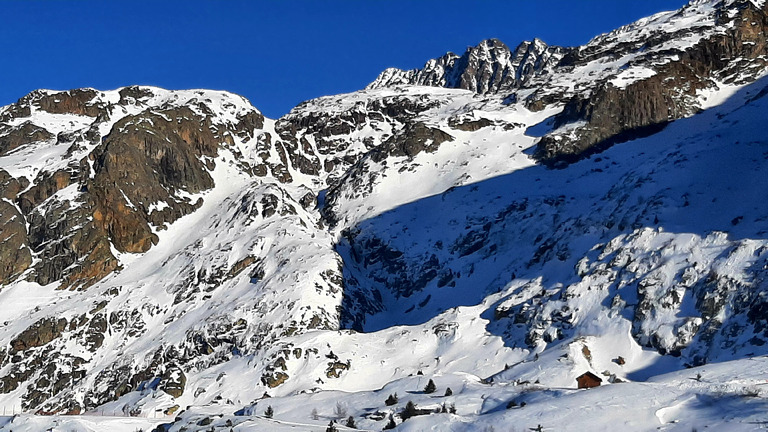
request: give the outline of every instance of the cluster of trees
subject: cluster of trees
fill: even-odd
[[[403,421],[415,416],[432,413],[430,410],[423,410],[417,409],[415,404],[411,401],[408,401],[404,409],[399,414]],[[446,405],[444,402],[441,407],[434,412],[456,414],[456,409],[454,404]],[[437,386],[431,378],[422,391],[426,394],[431,394],[437,392]],[[396,405],[399,401],[397,393],[389,395],[385,401],[385,406],[391,406]],[[384,428],[384,430],[394,429],[396,425],[393,415],[390,414],[388,423]],[[445,397],[452,396],[453,392],[451,388],[447,387],[444,394]]]
[[[436,385],[432,379],[431,378],[423,390],[425,394],[429,394],[434,393],[437,389]],[[445,391],[444,396],[451,396],[453,393],[452,389],[448,386]]]
[[[338,432],[337,423],[342,421],[346,416],[345,427],[356,429],[357,425],[353,416],[347,416],[347,412],[346,408],[341,402],[337,402],[333,412],[333,418],[326,429],[326,432]],[[398,415],[404,421],[415,416],[429,414],[434,411],[428,410],[418,409],[412,401],[408,401],[403,409]],[[444,402],[441,407],[433,412],[440,413],[456,413],[455,405],[451,404],[447,406]],[[437,386],[431,378],[422,391],[426,394],[431,394],[437,392]],[[391,406],[396,405],[399,401],[397,393],[389,395],[385,401],[385,406]],[[387,423],[383,430],[389,430],[396,427],[396,423],[391,413]],[[264,412],[264,416],[271,419],[274,415],[274,409],[270,404]],[[316,408],[313,408],[310,415],[313,420],[319,420],[320,416]],[[450,387],[447,387],[443,396],[451,396],[453,392]]]
[[[353,416],[349,416],[345,422],[345,426],[349,428],[356,429],[357,427],[355,422]],[[336,422],[332,420],[331,420],[327,428],[326,427],[326,432],[338,432],[338,428],[336,426]]]
[[[426,394],[430,394],[434,393],[437,389],[436,385],[432,379],[430,379],[425,387],[424,386],[423,392]],[[385,401],[385,405],[390,406],[397,404],[399,400],[397,394],[398,393],[394,393],[389,395]],[[444,396],[449,396],[453,395],[453,390],[448,386],[445,391]]]

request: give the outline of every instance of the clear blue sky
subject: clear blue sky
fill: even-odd
[[[571,46],[585,43],[593,36],[651,14],[681,7],[686,0],[563,0],[455,1],[451,0],[371,1],[196,1],[22,1],[0,1],[0,106],[6,105],[37,88],[63,89],[90,87],[106,90],[133,84],[154,85],[172,89],[197,88],[223,89],[243,95],[268,116],[277,118],[305,99],[361,89],[387,67],[414,68],[449,51],[460,53],[484,39],[495,37],[514,47],[521,41],[538,37],[548,43]]]

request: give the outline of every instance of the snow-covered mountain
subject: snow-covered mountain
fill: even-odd
[[[760,0],[696,0],[678,11],[657,14],[573,48],[550,47],[535,39],[510,50],[498,40],[485,41],[460,56],[449,54],[414,71],[387,70],[363,91],[306,101],[278,120],[265,118],[243,98],[225,92],[129,87],[116,90],[37,91],[0,110],[0,331],[0,405],[25,415],[0,419],[0,430],[231,430],[326,430],[333,419],[341,431],[350,416],[359,429],[380,430],[393,421],[398,430],[583,430],[712,428],[750,431],[764,421],[768,309],[768,224],[766,139],[762,129],[768,110],[766,71],[768,6]],[[599,389],[576,390],[576,378],[588,371],[603,379]],[[430,379],[438,386],[435,394],[422,391]],[[80,414],[71,418],[32,414]],[[99,417],[105,413],[141,419]],[[400,416],[409,401],[417,407]]]
[[[373,89],[403,85],[435,86],[470,90],[480,94],[496,93],[524,86],[533,76],[549,73],[570,49],[546,45],[542,40],[525,41],[512,51],[502,42],[496,39],[489,39],[474,47],[469,47],[461,57],[451,52],[437,59],[429,60],[423,68],[406,71],[395,68],[386,69],[366,88]]]

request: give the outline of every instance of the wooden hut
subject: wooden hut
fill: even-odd
[[[596,375],[590,372],[587,372],[576,378],[579,389],[586,388],[591,388],[596,387],[601,385],[602,379]]]

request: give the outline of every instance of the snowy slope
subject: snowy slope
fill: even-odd
[[[13,263],[0,290],[0,404],[26,414],[0,419],[0,430],[211,430],[325,430],[329,422],[350,418],[363,430],[382,430],[392,414],[398,430],[542,430],[690,429],[753,430],[763,423],[767,324],[768,213],[764,125],[768,87],[760,57],[703,71],[699,86],[679,98],[692,108],[652,134],[640,134],[553,170],[535,157],[544,137],[579,137],[600,123],[572,116],[573,101],[607,89],[640,89],[699,43],[728,33],[734,17],[765,4],[733,0],[692,2],[681,11],[658,14],[569,50],[542,75],[532,74],[508,93],[413,85],[399,78],[358,92],[306,101],[279,120],[265,119],[242,98],[227,93],[197,90],[176,92],[140,86],[112,91],[36,92],[0,110],[0,178],[3,263]],[[575,378],[588,370],[604,379],[602,388],[577,391]],[[123,167],[118,161],[144,155],[151,172]],[[398,415],[409,400],[424,412],[405,421]],[[138,221],[132,225],[104,221],[108,213]],[[438,385],[435,394],[422,392],[430,378]],[[390,407],[384,401],[396,392],[400,400]],[[96,252],[77,246],[93,239]],[[40,417],[51,412],[82,415]]]
[[[380,430],[389,413],[398,413],[409,400],[430,411],[455,404],[456,414],[434,414],[407,420],[397,430],[497,430],[511,424],[521,429],[540,426],[554,430],[615,430],[617,422],[629,430],[715,427],[719,430],[752,430],[764,420],[758,413],[765,404],[761,385],[765,382],[762,343],[761,282],[766,210],[759,198],[765,170],[760,127],[766,107],[765,82],[716,94],[723,103],[700,115],[675,123],[658,135],[617,146],[596,157],[555,172],[532,164],[427,198],[406,200],[395,207],[385,200],[360,222],[353,244],[375,237],[399,253],[417,278],[428,254],[437,256],[439,269],[455,274],[455,287],[432,280],[409,297],[390,292],[392,271],[380,272],[380,263],[355,262],[350,249],[341,248],[354,289],[378,289],[384,312],[368,316],[365,334],[343,332],[313,346],[352,365],[335,387],[315,386],[326,391],[270,392],[275,397],[257,402],[241,416],[221,418],[216,424],[230,422],[243,430],[264,427],[323,430],[340,404],[366,430]],[[590,370],[604,378],[605,389],[575,391],[575,376]],[[487,229],[481,248],[462,256],[461,248],[450,251],[466,234]],[[194,425],[217,410],[192,408],[170,430]],[[393,196],[410,191],[411,184],[394,182],[379,187]],[[426,396],[420,391],[429,377],[438,382],[438,394]],[[412,163],[454,151],[442,145],[434,154],[417,154]],[[376,354],[373,365],[347,342]],[[687,371],[684,365],[702,362],[702,353],[711,364]],[[382,401],[397,392],[400,403],[388,408]],[[745,166],[755,187],[743,188]],[[397,347],[393,353],[377,344],[381,339]],[[267,406],[273,406],[275,419],[262,418]],[[386,167],[398,173],[400,165],[393,161]],[[441,396],[449,386],[455,395]],[[465,363],[482,359],[489,363]]]
[[[198,351],[208,354],[196,368],[200,369],[239,356],[268,337],[273,339],[301,328],[338,328],[334,304],[340,303],[339,264],[330,235],[316,228],[318,217],[298,203],[309,188],[300,184],[283,184],[270,177],[256,178],[244,170],[240,158],[252,152],[257,139],[242,140],[236,136],[232,147],[223,148],[211,173],[216,186],[189,198],[203,202],[196,211],[164,227],[155,228],[157,246],[140,255],[115,251],[121,268],[85,291],[55,291],[55,285],[43,287],[21,280],[0,290],[3,304],[10,306],[3,313],[2,339],[10,340],[34,323],[52,316],[71,322],[63,336],[47,344],[43,353],[58,352],[63,379],[83,363],[88,365],[88,375],[63,394],[54,395],[56,400],[74,401],[89,406],[111,396],[129,378],[124,371],[140,371],[145,367],[155,374],[170,374],[176,363],[186,361]],[[205,97],[202,93],[167,92],[151,88],[154,97],[144,103],[150,107],[174,104],[185,97]],[[206,97],[219,120],[226,122],[233,95],[217,94],[218,98]],[[11,405],[30,396],[24,386],[3,395],[4,404]],[[37,166],[36,162],[10,155],[9,166]],[[27,366],[9,362],[3,369],[12,374]],[[44,112],[42,121],[33,111],[30,121],[42,124],[50,115]],[[103,334],[93,337],[91,329],[102,327]],[[44,377],[50,372],[33,371],[33,377]],[[178,346],[181,352],[164,352],[171,346]],[[117,91],[102,94],[105,100],[115,96]],[[289,283],[294,289],[286,292],[282,287]],[[48,169],[56,169],[55,164],[42,164]],[[45,153],[54,160],[62,155]],[[265,122],[266,134],[272,122]],[[157,364],[158,355],[166,360]]]

